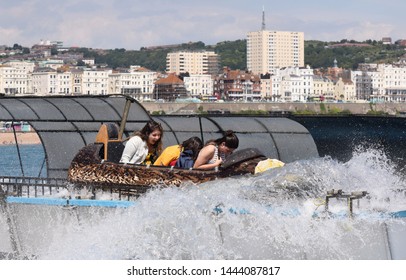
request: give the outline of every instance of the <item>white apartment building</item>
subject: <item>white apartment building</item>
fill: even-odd
[[[265,75],[260,75],[260,90],[261,100],[265,100],[273,102],[280,102],[281,100],[280,91],[281,79],[280,75],[274,75],[267,74]]]
[[[178,75],[181,73],[198,74],[217,74],[219,70],[219,57],[215,52],[211,51],[180,51],[176,52],[168,53],[166,59],[166,73],[174,73]]]
[[[279,75],[271,75],[271,89],[272,87],[271,96],[271,101],[277,102],[281,102],[282,101],[281,96],[282,98],[281,89],[281,76]]]
[[[68,95],[72,94],[73,76],[71,72],[69,71],[65,71],[67,72],[57,72],[56,78],[56,82],[55,89],[56,94]]]
[[[99,70],[95,69],[97,70],[84,70],[82,76],[82,94],[85,95],[105,95],[109,93],[108,91],[109,85],[109,75],[112,74],[112,70],[108,69]]]
[[[287,102],[292,102],[296,101],[300,102],[304,102],[308,101],[313,91],[313,70],[309,66],[300,68],[298,67],[289,67],[283,68],[278,71],[277,72],[280,77],[280,100]]]
[[[71,91],[73,95],[78,95],[82,94],[82,82],[83,70],[81,69],[71,69],[72,85],[72,89]]]
[[[385,100],[385,101],[396,102],[406,102],[406,66],[400,67],[395,67],[394,65],[384,64],[379,64],[377,71],[382,74],[377,77],[382,77],[383,85],[383,89],[379,88],[381,80],[379,80],[375,83],[378,89],[378,94],[383,95]]]
[[[304,67],[304,32],[275,31],[261,30],[259,31],[249,32],[247,36],[247,65],[248,71],[251,71],[255,74],[259,74],[274,73],[275,69],[293,66],[300,67]]]
[[[33,72],[35,67],[35,63],[31,61],[11,60],[13,61],[9,61],[6,63],[5,64],[9,66],[20,70],[24,70],[27,73],[31,73]]]
[[[42,70],[33,72],[31,76],[31,92],[36,95],[55,95],[57,92],[57,74],[56,70],[55,70],[49,68]]]
[[[131,66],[129,72],[110,73],[109,78],[109,94],[124,94],[129,95],[135,98],[140,101],[152,100],[153,98],[154,83],[158,78],[158,73],[139,66]]]
[[[188,77],[184,77],[184,84],[188,94],[188,96],[202,99],[203,100],[208,100],[213,94],[213,80],[211,75],[207,74],[193,74]]]
[[[29,93],[28,86],[28,80],[29,82],[28,75],[29,75],[26,69],[22,68],[18,68],[6,65],[0,65],[0,93],[4,93],[7,95],[24,94]]]
[[[374,101],[377,102],[406,102],[406,67],[402,66],[397,66],[390,64],[371,64],[369,68],[365,64],[363,70],[351,71],[351,79],[355,85],[357,99]]]

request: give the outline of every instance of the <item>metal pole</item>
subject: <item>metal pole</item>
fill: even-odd
[[[25,177],[22,163],[20,151],[17,138],[15,129],[14,125],[14,121],[12,121],[11,125],[13,129],[13,132],[16,145],[18,157],[19,159],[20,167],[22,174],[23,177]]]
[[[199,115],[198,119],[199,117],[199,123],[200,129],[201,139],[204,144],[204,140],[202,126],[201,118]]]
[[[348,209],[348,217],[351,218],[353,217],[353,199],[352,197],[348,197],[347,199]]]
[[[120,124],[120,128],[118,138],[119,139],[121,140],[124,133],[126,122],[128,117],[129,109],[130,111],[131,104],[133,101],[131,99],[127,98],[125,105],[124,111],[122,117]]]

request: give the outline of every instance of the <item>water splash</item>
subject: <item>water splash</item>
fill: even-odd
[[[35,252],[39,259],[245,259],[376,259],[392,258],[386,242],[388,234],[404,224],[402,219],[383,218],[387,212],[405,210],[405,182],[382,151],[371,149],[364,151],[356,151],[350,161],[343,163],[327,157],[290,163],[281,168],[273,169],[254,176],[245,176],[209,182],[198,186],[189,184],[179,187],[155,189],[140,198],[134,207],[105,211],[92,209],[78,221],[55,228],[55,233],[49,243]],[[354,211],[357,218],[351,219],[341,214],[346,208],[346,204],[339,201],[333,203],[329,209],[338,215],[332,216],[314,216],[315,212],[323,213],[325,193],[331,189],[341,189],[347,192],[358,191],[368,191],[368,198],[362,199]]]

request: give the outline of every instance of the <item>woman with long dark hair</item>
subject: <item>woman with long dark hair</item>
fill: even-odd
[[[179,157],[176,162],[175,166],[181,168],[193,168],[194,163],[200,151],[203,147],[203,144],[200,138],[196,137],[192,137],[182,143],[182,151],[179,156]]]
[[[239,139],[231,129],[225,132],[223,137],[213,140],[209,140],[206,144],[201,150],[192,168],[207,169],[212,169],[221,165],[223,161],[225,161],[226,157],[230,154],[236,149],[238,148],[239,143]]]
[[[160,124],[152,120],[151,120],[139,131],[134,132],[134,135],[128,140],[126,144],[120,161],[121,163],[144,164],[150,164],[155,161],[155,160],[162,151],[162,144],[163,130]]]

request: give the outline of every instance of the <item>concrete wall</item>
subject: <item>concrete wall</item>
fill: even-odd
[[[391,115],[395,115],[399,112],[406,112],[406,103],[381,103],[377,104],[363,103],[274,103],[266,102],[262,103],[254,102],[246,102],[230,103],[226,102],[222,103],[215,102],[195,103],[183,103],[167,102],[161,103],[145,102],[140,104],[149,112],[163,111],[167,114],[189,114],[198,112],[200,107],[201,111],[216,110],[227,110],[231,112],[235,112],[251,110],[274,111],[289,111],[294,112],[303,110],[307,110],[319,113],[325,111],[344,110],[348,110],[353,114],[366,114],[369,110],[382,111]]]

